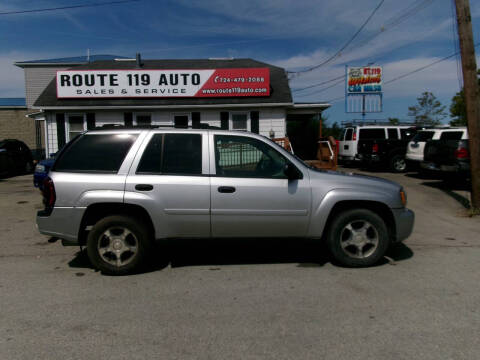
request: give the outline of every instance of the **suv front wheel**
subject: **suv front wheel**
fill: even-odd
[[[372,211],[365,209],[352,209],[336,215],[330,226],[327,236],[327,240],[329,248],[335,259],[342,265],[352,267],[362,267],[374,265],[383,257],[389,245],[389,240],[388,231],[385,223],[382,218]]]
[[[149,233],[146,226],[137,220],[123,215],[115,215],[106,217],[98,221],[93,227],[88,236],[87,243],[87,252],[90,260],[95,268],[106,274],[113,275],[124,275],[138,270],[145,262],[148,253],[148,249],[151,243]]]

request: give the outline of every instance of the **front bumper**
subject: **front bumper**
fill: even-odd
[[[393,241],[396,242],[400,242],[404,240],[410,236],[413,230],[415,217],[414,212],[406,208],[402,209],[392,209],[393,216],[395,221],[395,234]]]
[[[36,221],[38,230],[41,234],[64,239],[70,242],[77,242],[81,222],[85,209],[86,208],[60,207],[55,207],[49,216],[45,216],[43,211],[38,211]]]

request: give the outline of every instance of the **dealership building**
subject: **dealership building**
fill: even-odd
[[[25,70],[26,104],[31,111],[28,116],[36,121],[45,123],[43,127],[47,154],[55,152],[76,135],[88,129],[115,125],[151,125],[200,128],[204,124],[225,129],[251,131],[265,136],[278,138],[286,136],[287,121],[303,121],[320,115],[330,105],[326,103],[293,103],[285,69],[251,59],[147,60],[100,55],[89,57],[28,61],[14,63]]]

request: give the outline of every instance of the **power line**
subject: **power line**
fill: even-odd
[[[304,97],[314,95],[325,91],[338,85],[345,82],[344,81],[345,76],[342,76],[341,80],[331,85],[316,91],[310,93],[298,95],[300,97]]]
[[[459,52],[455,52],[455,53],[449,55],[435,61],[426,65],[406,73],[398,76],[383,83],[385,84],[385,85],[401,79],[430,67],[449,59],[459,54]],[[331,102],[346,98],[343,95],[342,97],[338,97],[327,101],[327,102]],[[478,42],[474,44],[475,48],[479,46],[480,46],[480,42]]]
[[[455,52],[455,53],[435,61],[429,64],[416,69],[412,71],[396,77],[392,79],[385,82],[384,84],[388,84],[392,82],[396,81],[413,74],[423,70],[436,64],[442,62],[451,58],[458,55],[459,53],[460,52]],[[475,44],[474,43],[474,47],[480,46],[480,42],[479,42]]]
[[[292,92],[296,92],[305,90],[319,86],[335,81],[339,79],[341,79],[345,78],[345,75],[343,75],[338,77],[318,83],[302,88],[297,89],[293,89]]]
[[[390,30],[401,23],[418,14],[422,10],[432,4],[434,0],[421,0],[416,4],[414,4],[401,11],[400,14],[394,16],[387,20],[380,28],[377,33],[373,34],[370,36],[357,43],[357,47],[361,47],[365,45],[378,36]]]
[[[411,5],[405,9],[398,15],[393,16],[382,25],[378,32],[368,37],[357,44],[357,49],[365,45],[376,37],[382,34],[403,22],[404,21],[417,14],[422,10],[432,4],[434,0],[422,0],[416,4]],[[289,71],[288,73],[295,75],[307,71],[311,71],[317,67],[313,67],[306,70],[300,71]],[[337,52],[339,57],[342,53]],[[324,63],[317,65],[318,68]],[[336,57],[337,55],[332,56]]]
[[[455,51],[458,52],[460,51],[459,46],[458,40],[459,38],[457,30],[457,21],[456,17],[455,0],[451,0],[451,4],[452,26],[452,39]],[[463,85],[462,69],[461,66],[460,57],[456,56],[457,78],[458,79],[459,91],[462,89]]]
[[[12,11],[4,12],[0,12],[0,15],[9,15],[18,14],[31,13],[42,12],[62,10],[69,9],[83,8],[90,7],[95,7],[109,5],[126,3],[142,1],[143,0],[119,0],[117,1],[112,1],[99,3],[83,4],[66,6],[58,7],[46,8],[26,10]]]
[[[346,47],[350,45],[353,41],[360,33],[374,15],[380,7],[381,7],[385,0],[381,0],[380,2],[361,26],[349,40],[333,55],[321,63],[307,69],[293,72],[289,73],[298,74],[308,72],[316,69],[328,63],[332,60],[336,58]]]

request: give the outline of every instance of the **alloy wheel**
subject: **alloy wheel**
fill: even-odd
[[[375,227],[370,223],[364,220],[356,220],[349,223],[342,229],[340,243],[342,249],[349,257],[360,259],[366,258],[373,254],[377,248],[379,243],[379,236]]]

